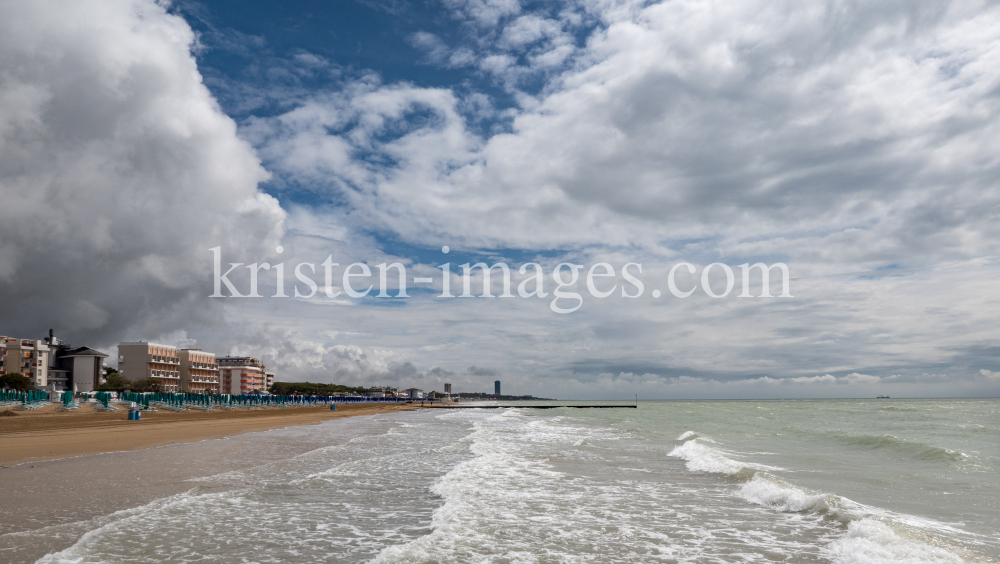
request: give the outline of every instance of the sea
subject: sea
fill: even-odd
[[[734,563],[738,562],[927,563],[1000,562],[1000,399],[845,399],[748,401],[640,401],[635,409],[428,409],[362,417],[135,452],[111,453],[3,469],[0,476],[7,492],[0,538],[0,561],[52,563],[502,563]]]

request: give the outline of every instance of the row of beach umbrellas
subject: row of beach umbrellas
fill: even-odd
[[[135,403],[149,409],[151,403],[157,403],[180,408],[186,406],[199,406],[207,408],[214,406],[239,406],[243,407],[264,406],[298,406],[321,405],[339,403],[397,403],[407,401],[403,398],[340,397],[336,396],[274,395],[252,394],[235,395],[231,394],[156,393],[144,393],[124,392],[119,396],[122,401]]]
[[[0,390],[0,402],[19,402],[23,404],[27,404],[44,401],[48,401],[49,397],[47,392],[36,390],[25,391],[25,392],[10,390]]]

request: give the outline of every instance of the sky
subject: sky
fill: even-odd
[[[505,393],[584,399],[1000,396],[1000,4],[993,2],[600,0],[522,2],[518,0],[165,1],[141,0],[0,2],[0,334],[40,339],[50,328],[67,341],[108,352],[113,366],[118,342],[140,340],[262,358],[281,380],[393,386],[486,393],[499,378]],[[260,298],[214,297],[213,247],[223,263],[283,265],[280,298],[277,269],[259,271]],[[503,297],[493,269],[493,297],[441,298],[446,263],[453,294],[462,291],[459,264],[510,264],[513,297]],[[741,264],[787,264],[789,296],[772,269],[771,298],[761,296],[759,274],[743,299]],[[377,286],[365,298],[348,297],[341,273],[352,262],[369,264],[373,277],[355,279],[355,287]],[[389,275],[390,297],[378,297],[378,263],[405,265],[409,298]],[[582,265],[576,283],[560,287],[582,297],[555,300],[553,272],[562,263]],[[544,272],[547,296],[521,296],[516,289],[533,271],[530,262]],[[587,272],[606,262],[615,274],[597,282],[600,299],[587,287]],[[312,297],[294,270],[302,262],[320,288]],[[229,278],[245,294],[250,272],[241,265]],[[679,289],[697,291],[682,299],[667,289],[672,268]],[[337,262],[327,296],[321,263]],[[722,298],[727,282],[723,265],[734,271],[734,290]],[[621,272],[629,262],[643,292]],[[471,279],[475,297],[482,289],[480,272]]]

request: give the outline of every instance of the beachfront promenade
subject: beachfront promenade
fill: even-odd
[[[133,405],[139,409],[148,410],[158,408],[177,410],[195,409],[208,410],[215,408],[227,409],[301,407],[347,404],[401,404],[412,400],[405,398],[383,398],[364,396],[323,396],[248,394],[241,395],[219,394],[157,393],[144,393],[122,392],[116,401],[120,404]]]
[[[240,395],[222,394],[162,393],[144,393],[124,392],[116,394],[108,392],[98,392],[81,396],[93,399],[82,402],[92,404],[95,409],[103,411],[116,411],[120,405],[134,411],[153,411],[160,409],[174,411],[228,409],[257,409],[348,405],[357,404],[402,404],[414,401],[408,398],[359,396],[328,396],[249,394]],[[48,392],[38,391],[18,392],[0,389],[0,407],[12,406],[18,411],[33,410],[55,404],[61,410],[77,410],[80,404],[72,392],[64,392],[54,401]],[[432,403],[439,400],[425,400],[419,401]]]

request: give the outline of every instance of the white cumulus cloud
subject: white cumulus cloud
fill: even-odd
[[[202,299],[210,288],[210,248],[217,245],[255,254],[270,250],[282,232],[284,215],[276,200],[259,192],[256,185],[267,177],[253,149],[236,135],[236,124],[221,111],[202,81],[191,50],[195,35],[183,19],[167,13],[163,5],[142,0],[112,0],[96,3],[43,0],[0,3],[0,195],[0,287],[5,305],[2,318],[5,331],[25,337],[40,337],[50,326],[64,337],[98,346],[122,337],[140,338],[216,321],[220,313]]]

